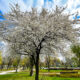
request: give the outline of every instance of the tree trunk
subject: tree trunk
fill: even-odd
[[[1,71],[4,67],[4,66],[2,63],[1,67]]]
[[[35,68],[36,72],[35,76],[35,80],[39,80],[39,53],[37,53],[36,58]]]
[[[80,59],[79,57],[78,67],[80,67]]]
[[[42,46],[41,47],[42,43],[42,41],[43,43],[45,39],[43,37],[37,48],[36,49],[36,54],[35,67],[36,72],[35,76],[35,80],[39,80],[39,56]]]
[[[34,75],[33,74],[33,66],[31,66],[30,72],[30,76]]]
[[[16,65],[16,69],[15,67],[16,70],[16,74],[18,71],[18,65]]]
[[[48,54],[48,73],[50,70],[50,56]]]
[[[0,65],[0,69],[2,72],[3,66],[3,65]]]
[[[25,70],[25,66],[23,66],[23,70]]]
[[[34,63],[32,62],[34,61],[30,62],[31,63],[30,66],[30,76],[34,75],[33,74],[33,69]]]
[[[34,56],[32,56],[34,55],[30,56],[30,76],[34,75],[33,74],[33,70],[34,62]]]
[[[48,61],[48,73],[50,70],[50,65]]]
[[[17,74],[18,71],[18,65],[15,66],[16,72]]]
[[[8,71],[10,65],[8,63],[7,68]]]

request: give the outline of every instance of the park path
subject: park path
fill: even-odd
[[[47,75],[50,74],[48,75],[55,74],[61,74],[59,72],[55,73],[57,72],[50,73],[48,72],[44,73],[38,73],[43,75]]]
[[[16,72],[16,70],[11,70],[7,71],[0,71],[0,75],[3,75],[8,74],[14,72]],[[60,74],[58,71],[57,73],[55,72],[51,73],[47,72],[41,73],[43,72],[38,73],[41,75],[49,75],[56,74]],[[18,69],[18,72],[22,71],[20,70],[22,69]]]
[[[2,71],[1,70],[0,75],[3,75],[8,74],[12,72],[16,72],[16,70],[10,70],[8,71]],[[22,69],[18,69],[18,73],[20,70]]]

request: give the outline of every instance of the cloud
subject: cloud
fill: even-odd
[[[22,0],[23,4],[26,6],[26,10],[29,11],[31,11],[31,9],[33,6],[33,0]],[[24,9],[24,8],[23,7],[23,9]]]
[[[56,5],[63,6],[67,5],[68,6],[66,11],[64,12],[69,12],[74,13],[78,11],[80,15],[80,0],[0,0],[0,10],[1,10],[5,13],[9,12],[10,11],[10,7],[9,3],[18,3],[19,4],[22,11],[27,11],[25,10],[30,11],[31,11],[32,6],[33,7],[36,7],[38,10],[39,12],[42,8],[43,7],[49,9],[49,10],[53,8],[54,10],[55,6]],[[3,7],[3,5],[4,5],[4,6]]]
[[[54,2],[52,1],[54,0],[44,0],[44,8],[47,8],[45,9],[51,10]]]
[[[80,14],[80,7],[77,6],[80,5],[80,0],[68,0],[66,4],[69,6],[67,7],[70,12],[74,13],[78,11]]]
[[[19,4],[22,11],[26,11],[27,9],[27,7],[23,0],[14,0],[16,1],[15,4],[17,2]]]
[[[36,7],[38,10],[39,12],[41,10],[44,5],[44,0],[36,0],[37,2],[36,3]]]
[[[10,11],[10,4],[13,4],[18,3],[21,7],[22,12],[23,11],[27,10],[27,8],[23,0],[0,0],[0,10],[4,12],[2,13],[6,13]],[[4,5],[4,6],[3,7],[3,5]]]

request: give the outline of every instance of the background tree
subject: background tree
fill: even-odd
[[[72,63],[72,67],[78,67],[78,58],[76,57],[72,57],[74,58],[71,58]]]
[[[23,68],[24,71],[26,68],[27,59],[24,57],[23,57],[20,62],[20,64]]]
[[[13,60],[13,66],[16,71],[17,74],[18,71],[19,64],[20,62],[20,58],[19,57],[15,57]]]
[[[2,52],[0,50],[0,66],[2,63]]]
[[[61,62],[59,58],[54,57],[53,60],[53,66],[56,67],[60,67]]]
[[[72,52],[77,56],[79,62],[78,63],[78,67],[80,67],[80,45],[73,45],[71,48]]]
[[[8,57],[8,59],[6,59],[7,61],[6,60],[7,65],[7,69],[11,68],[13,60],[13,58],[12,57]],[[7,58],[7,57],[6,57],[6,58]]]
[[[24,71],[26,68],[28,69],[29,66],[30,68],[30,61],[29,56],[21,56],[20,64],[21,68],[22,66]]]
[[[3,69],[1,68],[2,62],[2,52],[0,50],[0,69]]]

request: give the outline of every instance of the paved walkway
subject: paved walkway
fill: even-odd
[[[56,72],[50,73],[46,72],[48,73],[38,73],[41,74],[45,75],[52,74],[61,74],[59,73],[54,73]]]
[[[1,70],[0,75],[3,75],[8,74],[12,72],[16,72],[16,70],[10,70],[8,71],[2,71]],[[20,70],[19,68],[18,73]]]
[[[8,74],[12,72],[16,72],[16,70],[10,70],[8,71],[2,71],[1,70],[0,75],[3,75]],[[47,75],[50,74],[48,75],[55,74],[59,74],[61,74],[57,72],[57,73],[56,72],[50,73],[46,72],[42,73],[40,72],[39,74],[43,75]],[[18,69],[18,72],[22,70],[20,69]]]

